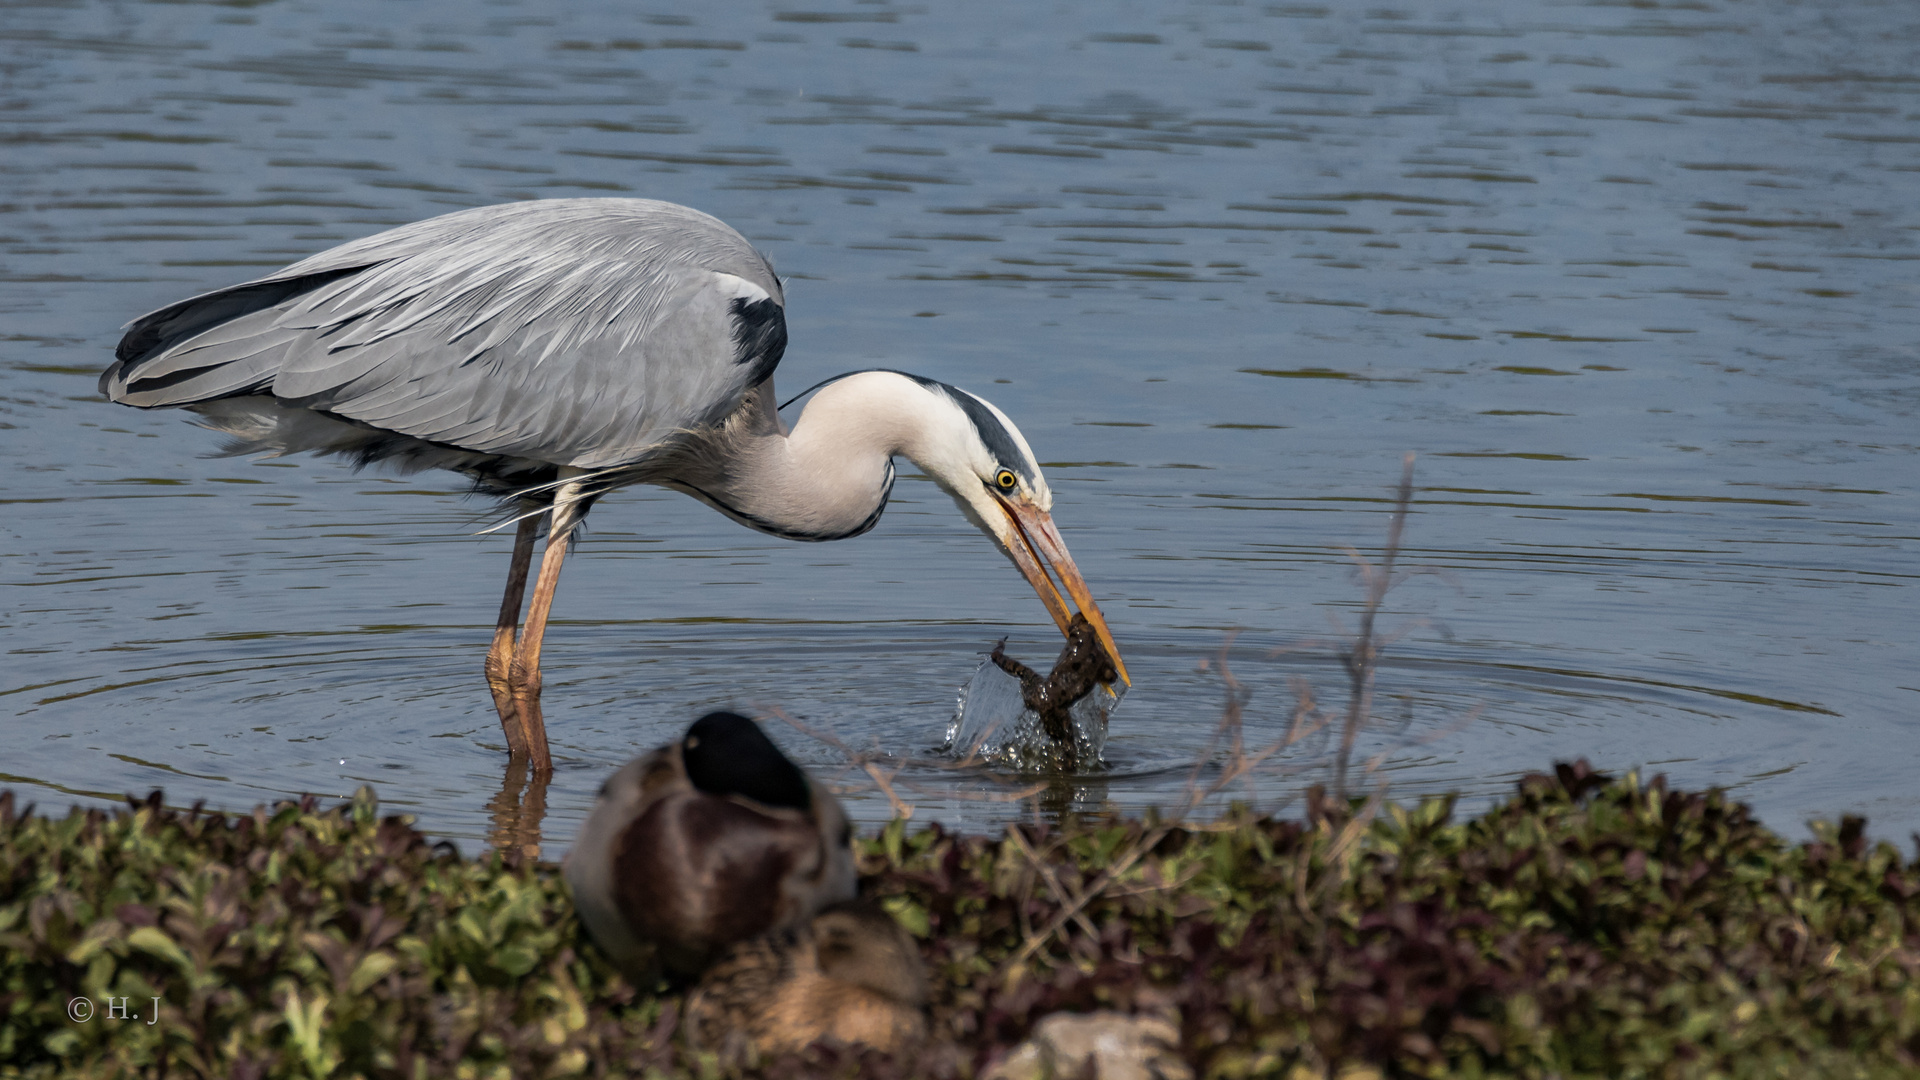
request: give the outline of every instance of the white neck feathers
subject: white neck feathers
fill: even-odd
[[[685,458],[667,482],[700,498],[750,527],[794,539],[826,540],[858,535],[876,524],[893,481],[892,457],[903,455],[950,489],[955,465],[971,462],[970,425],[962,411],[943,393],[896,372],[868,371],[847,376],[820,387],[788,433],[773,413],[772,387],[764,383],[721,432]]]

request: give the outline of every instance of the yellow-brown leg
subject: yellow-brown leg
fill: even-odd
[[[567,540],[581,517],[580,484],[572,481],[557,488],[541,568],[527,614],[524,629],[514,650],[508,678],[521,728],[527,738],[527,753],[537,775],[549,774],[552,767],[540,704],[541,676],[539,665],[545,629],[567,549]]]
[[[485,673],[512,757],[524,758],[529,752],[525,727],[521,723],[509,681],[509,674],[518,637],[518,625],[535,538],[538,530],[539,514],[519,521],[507,582],[494,637],[485,662]],[[522,505],[523,514],[532,508]]]

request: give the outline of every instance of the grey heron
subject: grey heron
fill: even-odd
[[[1023,435],[999,409],[969,392],[929,379],[885,369],[853,372],[820,383],[790,430],[780,419],[772,379],[787,342],[782,286],[765,258],[731,227],[697,210],[651,199],[593,198],[525,202],[461,210],[352,241],[253,280],[181,300],[130,322],[99,387],[112,401],[143,409],[183,407],[229,438],[224,452],[335,455],[403,470],[454,469],[522,507],[508,581],[484,671],[511,750],[544,774],[552,768],[540,705],[542,641],[570,535],[596,499],[621,486],[643,482],[684,491],[748,527],[794,540],[823,541],[858,536],[878,522],[894,480],[893,457],[904,456],[938,484],[1019,568],[1064,634],[1077,604],[1127,679],[1110,632],[1051,518],[1052,493]],[[548,539],[523,627],[520,612],[540,519]]]

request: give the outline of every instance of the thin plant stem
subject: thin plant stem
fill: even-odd
[[[1374,633],[1375,619],[1393,582],[1394,565],[1398,555],[1411,496],[1415,454],[1409,453],[1403,458],[1403,470],[1389,527],[1388,539],[1379,566],[1373,566],[1355,552],[1349,552],[1359,565],[1367,586],[1366,600],[1353,646],[1342,658],[1350,683],[1350,696],[1335,765],[1335,789],[1337,797],[1346,799],[1349,767],[1354,746],[1370,715],[1374,681],[1380,649]]]

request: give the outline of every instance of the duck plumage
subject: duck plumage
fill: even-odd
[[[715,712],[695,721],[683,739],[635,759],[608,779],[567,860],[565,873],[586,929],[619,967],[638,977],[659,972],[693,977],[735,943],[803,925],[827,905],[853,898],[856,890],[850,824],[834,796],[783,754],[754,722],[731,712]]]
[[[916,944],[884,910],[866,901],[851,901],[829,906],[803,926],[741,943],[714,964],[688,999],[685,1021],[690,1042],[733,1062],[798,1050],[824,1038],[898,1053],[921,1044],[926,1036],[927,977]]]

